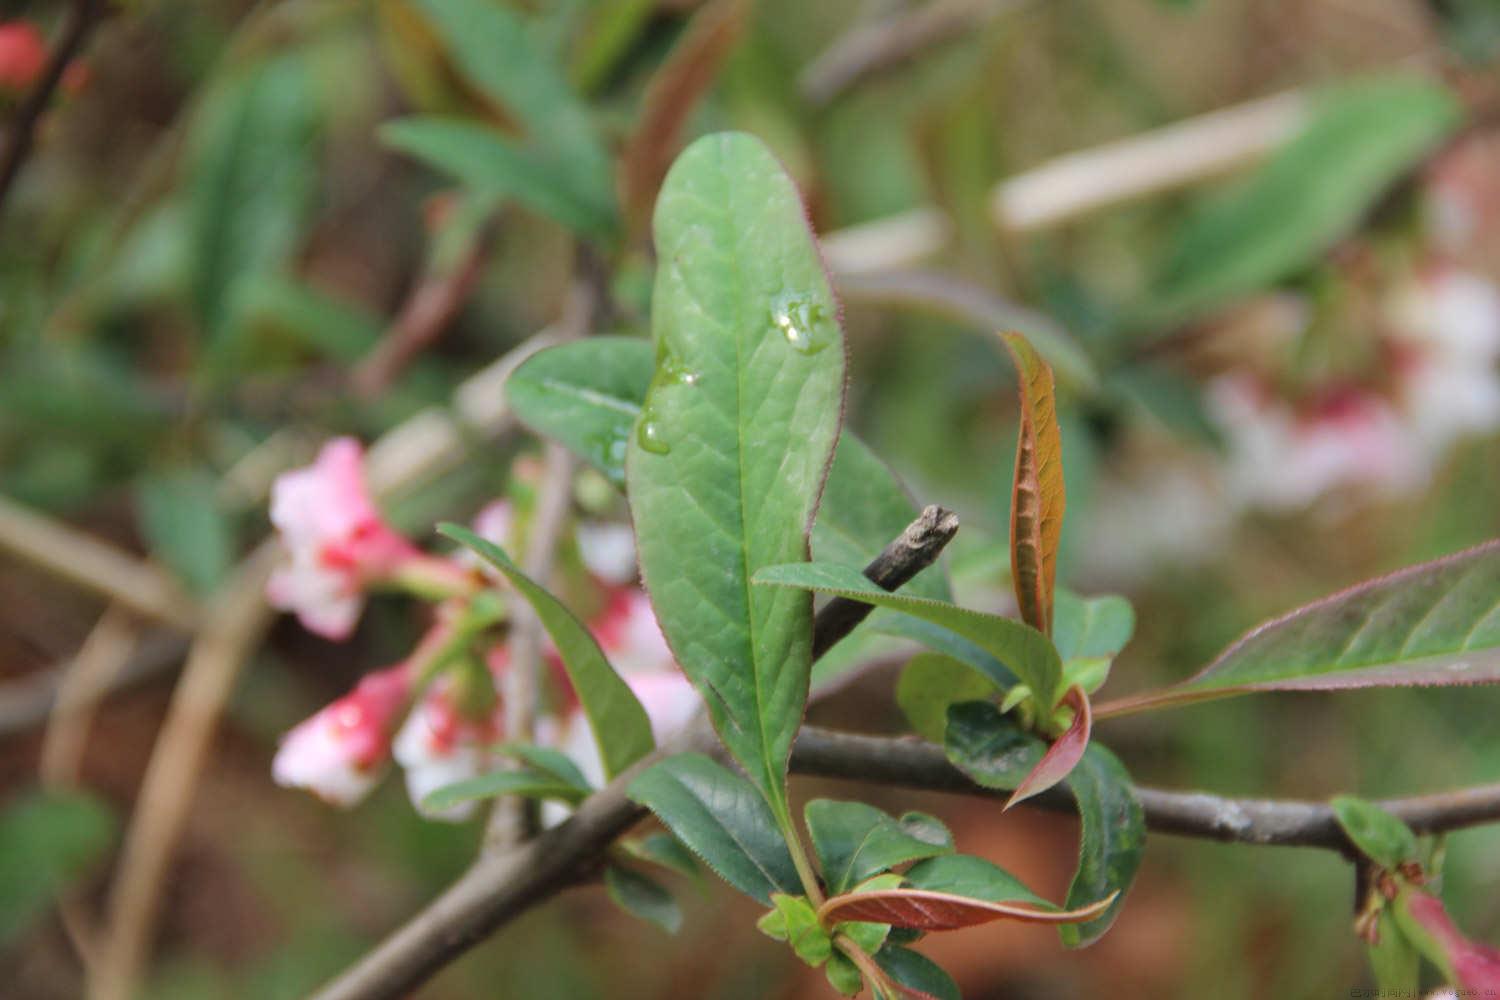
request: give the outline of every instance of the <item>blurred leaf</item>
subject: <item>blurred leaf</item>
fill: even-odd
[[[716,0],[698,10],[664,62],[656,69],[642,99],[639,120],[620,153],[618,184],[631,233],[641,230],[650,220],[657,193],[670,164],[680,148],[682,133],[694,108],[716,79],[739,34],[748,5],[742,0]]]
[[[499,570],[528,602],[558,648],[565,669],[581,703],[598,746],[606,777],[615,776],[656,747],[649,719],[634,693],[615,671],[587,627],[551,593],[524,574],[499,547],[457,524],[442,524],[439,532],[461,543]]]
[[[681,928],[682,914],[677,902],[668,890],[645,875],[631,869],[612,864],[606,867],[604,879],[608,895],[614,902],[627,912],[653,923],[668,933],[675,935]]]
[[[557,749],[527,744],[508,743],[495,748],[498,752],[516,758],[537,771],[554,776],[562,782],[586,793],[592,791],[592,786],[574,761],[568,755]]]
[[[421,808],[430,812],[439,813],[466,803],[504,796],[518,796],[541,799],[553,799],[575,804],[587,797],[590,791],[587,785],[581,787],[562,780],[553,772],[527,767],[517,769],[498,770],[441,787],[425,796]]]
[[[1071,907],[1083,906],[1118,890],[1120,894],[1108,910],[1079,927],[1062,930],[1064,943],[1071,948],[1088,944],[1103,934],[1120,909],[1140,863],[1145,837],[1144,816],[1127,773],[1114,754],[1098,743],[1091,743],[1066,781],[1081,819],[1079,862],[1066,902]],[[1015,789],[1039,761],[1046,747],[1042,741],[1020,730],[987,701],[957,705],[950,710],[945,749],[951,762],[979,785],[999,789]]]
[[[1061,663],[1051,642],[1038,630],[1014,620],[937,601],[884,591],[852,567],[820,563],[801,563],[764,567],[752,579],[756,584],[803,588],[893,609],[933,623],[972,642],[1001,661],[1050,706],[1057,702],[1056,690],[1061,680]]]
[[[1395,183],[1459,125],[1462,115],[1459,103],[1448,90],[1427,80],[1408,76],[1390,76],[1339,86],[1320,96],[1300,134],[1248,180],[1229,193],[1209,203],[1184,226],[1158,284],[1151,313],[1161,322],[1184,318],[1233,297],[1252,292],[1292,275],[1349,233],[1373,204]]]
[[[1389,907],[1382,907],[1376,923],[1377,941],[1367,946],[1367,953],[1378,989],[1385,995],[1418,995],[1421,954],[1406,936]]]
[[[510,148],[512,160],[555,172],[557,184],[597,210],[613,210],[610,161],[584,105],[572,91],[550,53],[529,33],[526,21],[516,12],[490,0],[419,0],[417,7],[424,12],[459,69],[522,122],[529,148],[524,151],[496,139],[499,148]]]
[[[0,944],[8,944],[51,906],[56,895],[73,884],[108,848],[116,827],[111,813],[97,800],[87,795],[33,792],[11,799],[0,816]]]
[[[1055,388],[1051,369],[1023,336],[1005,332],[1002,339],[1016,367],[1020,386],[1021,414],[1011,507],[1011,552],[1012,578],[1023,620],[1045,634],[1051,633],[1057,552],[1065,505],[1061,440],[1056,413]]]
[[[693,853],[674,835],[664,832],[657,832],[639,839],[632,839],[624,842],[626,849],[636,857],[660,865],[701,883],[701,870]]]
[[[529,207],[577,231],[597,236],[609,235],[615,225],[613,205],[595,190],[580,186],[570,172],[562,169],[553,154],[521,146],[486,126],[459,119],[432,117],[411,117],[385,123],[380,130],[381,140],[388,146],[407,153],[448,174],[474,190],[494,196],[512,196]]]
[[[1325,690],[1398,686],[1433,686],[1492,683],[1500,678],[1500,539],[1447,557],[1409,567],[1324,598],[1253,628],[1196,675],[1174,686],[1098,706],[1098,716],[1158,708],[1255,691]]]
[[[1404,863],[1418,861],[1419,853],[1416,837],[1406,824],[1368,801],[1346,795],[1333,798],[1330,803],[1340,826],[1355,846],[1369,858],[1386,869],[1395,870]]]
[[[837,309],[798,193],[790,178],[759,139],[730,132],[699,139],[678,158],[657,201],[654,232],[660,263],[651,311],[658,363],[635,433],[628,443],[626,472],[642,576],[666,638],[703,697],[721,739],[763,792],[783,827],[791,823],[785,799],[786,761],[809,694],[813,600],[806,594],[751,588],[749,578],[763,566],[807,558],[808,536],[841,424],[845,362]]]
[[[898,864],[953,852],[952,836],[935,818],[918,813],[908,813],[898,821],[877,808],[864,803],[817,799],[808,803],[805,810],[806,824],[830,894],[848,891],[857,884]]]
[[[232,565],[235,547],[232,528],[217,500],[216,478],[204,469],[184,467],[143,477],[137,488],[138,517],[142,533],[153,556],[163,562],[195,593],[206,594],[224,579]]]
[[[888,945],[876,955],[877,961],[894,982],[905,991],[906,995],[917,1000],[963,1000],[958,987],[951,977],[937,964],[922,954],[903,947]]]
[[[380,339],[384,324],[380,318],[362,306],[340,300],[296,279],[274,274],[257,274],[248,278],[241,292],[238,323],[242,326],[274,333],[324,358],[347,362],[358,360]]]
[[[573,61],[573,78],[582,92],[591,93],[599,88],[649,22],[657,5],[655,0],[605,0],[594,4],[592,15]]]
[[[769,906],[774,893],[796,894],[801,888],[793,861],[774,818],[762,796],[749,782],[701,754],[679,754],[652,766],[632,782],[627,792],[632,799],[654,812],[673,834],[732,886]]]
[[[191,251],[193,300],[202,329],[222,348],[231,326],[241,284],[250,277],[283,266],[296,248],[315,191],[316,174],[312,156],[319,123],[305,67],[292,56],[271,59],[230,80],[204,107],[194,131],[187,189]]]
[[[908,661],[898,680],[895,699],[916,733],[941,746],[945,740],[948,709],[955,704],[986,699],[998,691],[997,685],[989,678],[965,663],[940,653],[922,653]]]

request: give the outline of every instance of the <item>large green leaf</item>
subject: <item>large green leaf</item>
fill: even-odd
[[[1174,319],[1289,277],[1348,233],[1386,190],[1460,123],[1461,107],[1451,92],[1423,78],[1394,76],[1343,85],[1320,96],[1302,132],[1243,184],[1208,205],[1181,231],[1158,286],[1152,316],[1160,321]]]
[[[805,810],[805,819],[829,892],[837,894],[850,890],[857,884],[900,863],[951,853],[953,849],[952,837],[938,820],[920,813],[908,813],[897,820],[879,809],[861,802],[816,799],[808,803]]]
[[[782,825],[790,825],[784,790],[786,761],[805,706],[811,664],[812,600],[809,594],[750,587],[750,578],[760,567],[807,558],[809,530],[838,434],[843,397],[844,355],[836,305],[792,181],[760,141],[743,134],[719,134],[698,140],[679,157],[662,188],[655,211],[655,239],[659,262],[652,309],[658,366],[627,452],[627,481],[642,573],[663,631],[680,664],[702,693],[720,737],[769,799]]]
[[[616,673],[587,627],[551,593],[524,574],[499,547],[458,525],[443,524],[438,531],[465,545],[500,571],[528,602],[554,642],[597,741],[606,775],[613,777],[655,747],[649,718],[630,688]]]
[[[1500,682],[1500,539],[1441,559],[1409,567],[1324,598],[1252,629],[1195,676],[1172,687],[1099,706],[1095,714],[1101,717],[1254,691],[1329,690],[1383,686],[1438,686]]]
[[[542,350],[519,366],[506,381],[506,397],[519,419],[533,430],[557,440],[617,484],[623,484],[626,447],[641,410],[655,365],[651,343],[636,337],[604,336],[585,339]],[[863,566],[916,517],[918,510],[891,469],[854,435],[846,432],[839,437],[812,531],[811,546],[817,560]],[[917,596],[948,600],[949,589],[941,569],[931,568],[920,573],[903,589]]]
[[[1144,816],[1127,772],[1115,756],[1101,744],[1091,743],[1064,783],[1074,797],[1081,822],[1079,863],[1066,900],[1070,909],[1085,906],[1118,890],[1122,893],[1103,914],[1077,926],[1062,929],[1063,942],[1072,948],[1088,944],[1102,935],[1117,914],[1140,863],[1145,837]],[[1043,741],[1020,730],[989,702],[972,702],[950,708],[945,749],[951,762],[982,787],[1014,790],[1040,761],[1047,747]]]
[[[679,754],[654,765],[630,783],[629,797],[654,812],[677,837],[732,886],[769,906],[773,893],[798,894],[801,890],[798,874],[776,821],[761,794],[744,779],[701,754]]]
[[[884,591],[851,567],[817,563],[775,565],[759,571],[754,578],[756,583],[808,589],[888,608],[928,621],[969,640],[1002,662],[1049,707],[1055,704],[1060,693],[1061,661],[1047,636],[1022,622],[941,602]]]
[[[575,230],[594,235],[607,235],[615,225],[613,204],[596,189],[580,183],[570,171],[562,170],[556,156],[548,151],[520,145],[488,127],[458,119],[425,116],[406,118],[386,123],[379,131],[383,143],[418,158],[433,168],[445,172],[473,190],[495,196],[509,196]]]
[[[876,956],[878,963],[894,982],[907,991],[904,995],[937,1000],[961,1000],[961,995],[955,982],[940,966],[919,952],[895,945],[886,945]]]
[[[114,824],[109,812],[95,799],[80,795],[30,794],[10,800],[0,814],[0,923],[0,943],[9,942],[47,907],[59,891],[67,887],[99,858],[111,840]]]

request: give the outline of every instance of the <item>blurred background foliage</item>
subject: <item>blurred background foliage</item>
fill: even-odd
[[[833,0],[700,6],[687,0],[280,0],[136,0],[109,6],[68,85],[38,121],[37,148],[4,201],[0,230],[0,486],[6,499],[162,563],[189,594],[212,595],[266,530],[268,480],[336,432],[372,440],[430,407],[448,413],[458,383],[559,317],[581,259],[607,271],[609,333],[645,331],[651,262],[641,239],[642,197],[681,139],[642,130],[684,50],[703,53],[709,85],[683,132],[744,128],[769,142],[800,182],[844,291],[852,368],[848,419],[924,499],[955,507],[965,526],[949,562],[962,600],[1002,600],[1015,390],[992,327],[1010,321],[1049,348],[1062,379],[1068,506],[1063,578],[1077,590],[1119,589],[1137,603],[1140,628],[1112,675],[1115,694],[1183,677],[1253,622],[1361,578],[1500,534],[1500,293],[1499,5],[1490,0]],[[411,643],[414,608],[390,600],[342,647],[278,626],[235,691],[172,875],[150,997],[296,997],[341,967],[455,876],[475,850],[479,828],[422,822],[392,785],[347,815],[271,784],[267,767],[279,733]],[[1326,996],[1366,982],[1344,866],[1335,856],[1160,839],[1114,932],[1088,952],[1066,955],[1046,929],[973,930],[933,944],[970,996]],[[1140,781],[1250,795],[1399,794],[1496,779],[1495,695],[1483,690],[1290,695],[1213,704],[1101,726]],[[97,904],[168,696],[171,677],[157,674],[105,705],[78,774],[89,796],[36,792],[40,720],[8,722],[0,774],[0,971],[10,997],[78,996],[79,970],[51,897]],[[823,990],[716,888],[686,900],[687,925],[675,940],[612,912],[601,892],[576,892],[537,911],[440,975],[424,997],[794,997]],[[1022,185],[1068,157],[1267,96],[1291,94],[1272,110],[1287,127],[1235,170],[1150,183],[1240,132],[1206,134],[1164,158],[1106,161],[1143,191],[1037,225],[1017,221],[1043,195]],[[78,648],[101,609],[97,600],[8,555],[0,563],[0,682],[22,691]],[[950,817],[960,839],[1050,893],[1065,884],[1072,857],[1070,822],[953,799],[871,796]],[[513,433],[390,499],[394,518],[420,535],[506,489],[513,459],[538,445]],[[1476,829],[1450,838],[1445,885],[1459,922],[1482,940],[1500,937],[1500,833]],[[820,721],[898,728],[885,673],[818,711]],[[435,343],[395,351],[416,294],[433,285],[459,289]],[[928,295],[847,254],[891,247],[858,225],[917,218],[894,238],[899,273],[942,286]],[[3,17],[54,32],[68,4],[6,3]],[[723,45],[684,41],[711,32],[727,17]],[[24,87],[0,93],[13,114]],[[869,59],[871,38],[896,52]]]

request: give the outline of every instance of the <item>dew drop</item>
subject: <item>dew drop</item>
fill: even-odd
[[[660,426],[654,418],[648,413],[643,418],[639,424],[636,432],[638,445],[645,451],[653,454],[664,455],[670,452],[670,446],[663,438]]]
[[[833,341],[833,333],[825,321],[824,312],[821,306],[795,296],[784,296],[777,301],[772,310],[772,322],[794,349],[803,354],[814,354],[827,347]]]

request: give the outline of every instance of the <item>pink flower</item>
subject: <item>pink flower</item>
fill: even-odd
[[[267,596],[274,607],[295,612],[307,629],[334,640],[348,637],[362,611],[365,590],[371,584],[388,580],[406,565],[423,558],[419,551],[387,525],[367,495],[363,477],[362,451],[356,440],[341,437],[326,444],[313,465],[281,475],[274,485],[270,516],[290,554],[290,564],[276,571],[268,581]]]
[[[1405,893],[1404,904],[1410,917],[1428,937],[1440,955],[1428,957],[1446,959],[1437,962],[1454,981],[1454,985],[1481,995],[1494,995],[1480,992],[1500,990],[1500,950],[1470,940],[1453,924],[1440,900],[1432,894],[1409,888]]]
[[[375,786],[390,756],[391,738],[395,723],[411,694],[411,671],[406,663],[365,676],[352,692],[331,703],[290,731],[283,739],[272,765],[274,781],[283,786],[307,788],[334,805],[349,807],[361,800]]]
[[[35,26],[25,21],[0,22],[0,89],[18,92],[27,89],[44,70],[47,59],[47,46],[41,34]]]
[[[1249,505],[1278,510],[1305,509],[1325,494],[1342,489],[1361,488],[1397,494],[1420,484],[1428,473],[1428,461],[1415,436],[1389,401],[1371,392],[1352,387],[1331,391],[1308,405],[1296,407],[1249,375],[1224,375],[1208,386],[1207,405],[1228,438],[1230,491]]]
[[[611,664],[628,680],[634,674],[677,670],[673,656],[661,631],[648,597],[642,588],[632,587],[614,590],[609,595],[605,609],[589,626]]]
[[[476,804],[468,802],[444,811],[429,810],[423,804],[426,797],[440,788],[475,777],[489,769],[497,760],[492,748],[503,732],[503,715],[498,703],[483,718],[471,718],[462,713],[451,695],[448,682],[444,679],[435,683],[421,702],[410,714],[395,739],[393,750],[395,758],[404,769],[409,797],[420,813],[430,819],[460,822],[472,815]]]
[[[580,522],[575,529],[575,536],[582,561],[592,574],[606,585],[619,586],[633,582],[638,576],[633,530],[628,525],[603,522]]]

